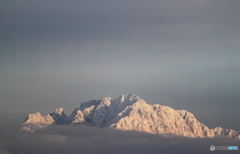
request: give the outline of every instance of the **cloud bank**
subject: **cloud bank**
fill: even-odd
[[[1,137],[1,152],[7,154],[34,154],[67,154],[65,153],[73,154],[86,153],[90,154],[105,153],[110,154],[137,153],[142,154],[177,153],[194,153],[198,154],[203,153],[212,153],[209,149],[210,145],[225,145],[223,146],[232,145],[240,145],[240,141],[232,139],[219,137],[215,138],[194,138],[176,137],[166,138],[160,135],[151,134],[134,131],[126,131],[116,130],[112,128],[98,128],[74,126],[52,126],[45,129],[39,130],[34,133],[32,133],[21,131],[15,131]],[[220,151],[223,153],[227,153],[227,151]],[[230,151],[234,153],[237,151]]]

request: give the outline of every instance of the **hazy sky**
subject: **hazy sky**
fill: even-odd
[[[240,124],[236,122],[240,117],[239,111],[240,105],[240,0],[179,0],[175,1],[163,0],[104,0],[100,1],[88,0],[71,1],[57,0],[53,1],[45,0],[34,1],[28,0],[1,0],[0,5],[1,22],[0,28],[0,112],[4,114],[13,113],[32,113],[38,111],[45,114],[52,111],[56,108],[63,107],[69,115],[72,110],[83,102],[108,96],[115,98],[122,94],[133,93],[151,104],[160,104],[169,106],[175,109],[185,109],[191,112],[202,122],[211,127],[220,126],[240,130]]]

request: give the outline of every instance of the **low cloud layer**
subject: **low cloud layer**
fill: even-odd
[[[138,153],[138,154],[181,153],[212,153],[209,149],[210,145],[240,145],[240,141],[232,139],[220,137],[210,139],[208,138],[192,138],[178,137],[166,138],[160,135],[151,134],[133,131],[123,131],[110,128],[98,128],[75,126],[52,126],[45,129],[39,130],[34,133],[27,132],[18,130],[12,131],[11,130],[1,134],[1,144],[0,153],[3,154],[53,154],[67,154],[65,153],[74,154],[84,153],[91,154],[100,153],[119,154]],[[223,153],[227,153],[227,151],[220,151]],[[232,154],[237,151],[231,151]]]

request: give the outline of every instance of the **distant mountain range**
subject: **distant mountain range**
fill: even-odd
[[[52,113],[48,114],[44,116],[38,112],[33,114],[29,114],[26,119],[22,125],[22,129],[33,132],[37,129],[43,128],[53,124],[60,125],[82,125],[102,128],[105,127],[112,127],[117,129],[126,130],[133,130],[151,133],[156,134],[160,134],[166,136],[173,135],[189,137],[199,137],[203,138],[206,137],[214,137],[218,135],[224,136],[237,139],[240,139],[240,131],[236,131],[231,129],[226,129],[218,127],[211,129],[197,120],[193,114],[185,110],[175,110],[170,107],[157,104],[151,105],[146,103],[144,100],[133,94],[129,94],[125,95],[122,95],[115,99],[114,100],[109,97],[104,98],[100,100],[93,100],[83,103],[81,103],[80,107],[75,109],[69,117],[64,112],[62,108],[57,109]]]

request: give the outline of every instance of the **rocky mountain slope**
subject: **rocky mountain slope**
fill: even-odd
[[[144,100],[133,94],[129,94],[125,95],[122,95],[117,98],[113,100],[109,97],[104,98],[101,100],[93,100],[81,104],[80,107],[75,109],[70,116],[66,116],[62,108],[57,109],[52,113],[43,116],[38,112],[34,114],[29,114],[26,119],[22,126],[23,130],[32,131],[54,124],[63,125],[83,125],[97,127],[113,127],[117,129],[126,130],[134,130],[156,134],[168,135],[171,134],[182,136],[191,137],[213,137],[217,135],[221,135],[237,139],[240,139],[240,132],[230,129],[226,129],[219,127],[212,129],[201,123],[197,120],[193,114],[185,110],[175,110],[167,106],[163,106],[158,104],[151,105],[146,103]]]

